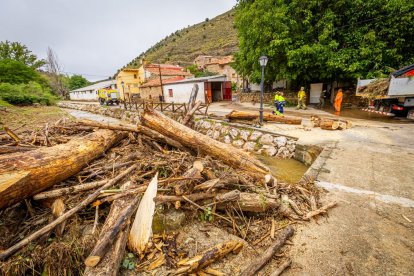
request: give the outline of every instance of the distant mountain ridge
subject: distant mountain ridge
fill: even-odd
[[[234,26],[234,10],[231,10],[210,20],[208,18],[203,22],[194,25],[175,32],[160,41],[146,51],[135,58],[124,67],[131,68],[137,68],[141,65],[140,61],[144,57],[147,62],[154,63],[162,63],[177,64],[183,66],[191,65],[193,61],[198,55],[224,56],[234,54],[238,48],[238,43],[237,32]]]

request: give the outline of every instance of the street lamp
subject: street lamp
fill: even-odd
[[[264,55],[259,58],[259,62],[262,69],[261,84],[260,104],[260,117],[259,121],[262,126],[263,123],[263,107],[264,89],[264,70],[267,64],[268,60],[268,58]]]
[[[124,81],[121,81],[122,90],[123,94],[124,105],[125,109],[127,108],[126,105],[125,92],[124,87],[124,83],[125,85]]]

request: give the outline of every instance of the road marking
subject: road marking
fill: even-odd
[[[410,199],[401,197],[393,196],[394,195],[381,194],[373,191],[354,188],[346,186],[340,184],[336,184],[328,182],[320,181],[316,181],[316,185],[320,187],[324,188],[328,190],[336,190],[362,195],[366,195],[373,196],[378,200],[387,203],[397,204],[404,207],[414,208],[414,201]]]

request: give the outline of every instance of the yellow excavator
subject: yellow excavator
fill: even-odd
[[[115,89],[101,89],[99,90],[98,91],[98,100],[101,105],[114,105],[112,104],[118,105],[120,101],[120,99],[119,92]]]

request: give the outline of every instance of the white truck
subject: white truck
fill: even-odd
[[[386,95],[378,97],[371,101],[370,106],[363,110],[368,112],[372,112],[388,116],[403,116],[414,120],[414,64],[403,68],[392,73],[389,78],[389,86]],[[360,79],[358,81],[356,95],[360,97],[362,93],[359,92],[360,88],[369,84],[377,79]]]

